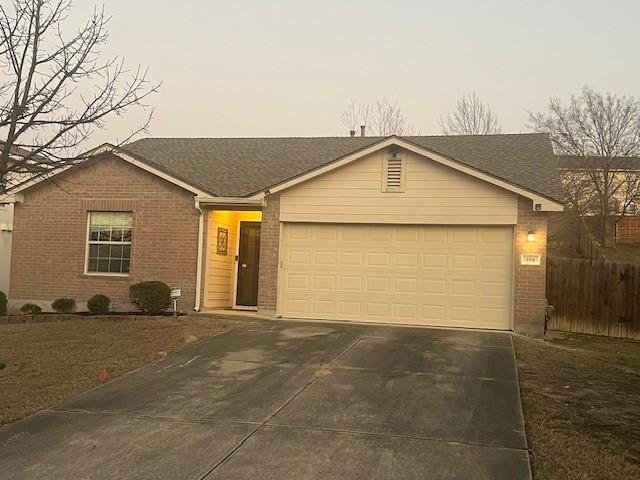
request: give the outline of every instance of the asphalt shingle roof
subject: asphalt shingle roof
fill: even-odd
[[[603,157],[584,157],[563,155],[565,156],[558,156],[558,167],[567,169],[584,168],[590,168],[594,165],[598,166],[598,160]],[[616,169],[625,170],[640,171],[640,157],[613,157],[609,167]]]
[[[326,164],[382,140],[383,137],[303,137],[297,138],[146,138],[124,145],[124,150],[176,177],[215,196],[249,196]],[[409,136],[404,139],[481,171],[552,199],[563,202],[563,195],[551,143],[546,134],[503,134],[476,136]]]

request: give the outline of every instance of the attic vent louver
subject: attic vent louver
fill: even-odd
[[[402,162],[400,158],[397,157],[395,158],[388,159],[387,168],[387,188],[400,188],[401,186],[402,166]]]
[[[385,167],[383,173],[383,192],[400,192],[404,191],[404,176],[405,172],[404,157],[401,155],[395,154],[397,155],[390,156],[385,159]]]

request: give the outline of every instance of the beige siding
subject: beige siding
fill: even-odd
[[[239,221],[261,221],[261,212],[221,211],[210,211],[208,217],[207,255],[205,277],[205,288],[204,309],[229,308],[233,306],[234,296],[236,265],[235,257],[237,252],[238,232]],[[218,228],[225,228],[229,231],[227,255],[217,255],[217,232]]]
[[[288,223],[283,228],[280,313],[285,317],[425,325],[503,329],[511,329],[513,253],[513,226],[476,227],[472,226],[353,225]]]
[[[386,151],[376,152],[327,174],[315,178],[282,192],[280,221],[289,222],[378,223],[414,224],[515,224],[517,219],[517,200],[514,194],[410,152],[406,153],[404,192],[383,192],[383,168]]]

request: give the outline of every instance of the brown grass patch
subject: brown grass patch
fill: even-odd
[[[568,480],[597,479],[601,480],[640,479],[640,343],[577,334],[558,334],[552,332],[547,342],[537,342],[523,338],[514,337],[528,440],[535,480]]]
[[[105,369],[110,379],[163,357],[168,353],[179,349],[186,344],[229,329],[229,325],[209,319],[169,318],[111,322],[92,319],[54,323],[0,325],[0,360],[13,370],[0,377],[0,425],[14,421],[40,409],[52,406],[100,383],[100,373]]]

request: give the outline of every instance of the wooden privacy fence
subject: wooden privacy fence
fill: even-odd
[[[632,217],[622,217],[616,225],[616,229],[615,231],[617,243],[640,243],[640,217],[636,216]]]
[[[632,339],[640,339],[640,264],[631,264],[597,260],[547,257],[547,302],[555,308],[548,326],[548,329]]]
[[[584,223],[582,223],[580,233],[578,237],[578,251],[587,258],[595,260],[602,258],[602,251],[599,243],[596,239],[593,234],[590,233],[588,229],[584,227]]]

